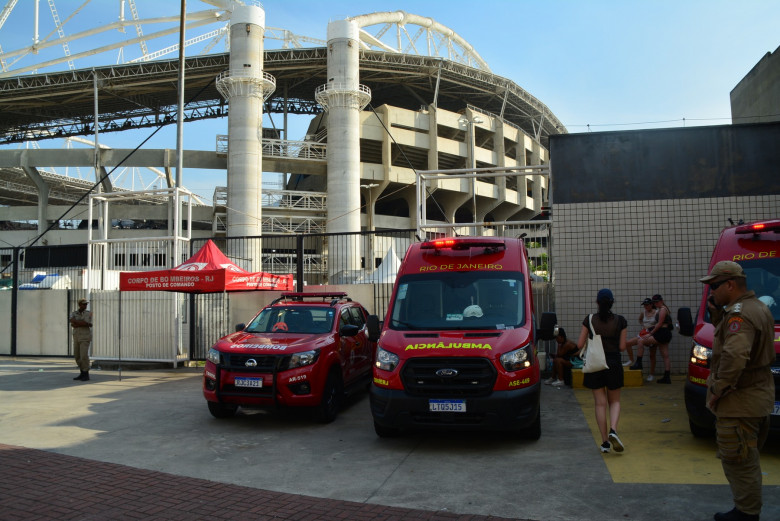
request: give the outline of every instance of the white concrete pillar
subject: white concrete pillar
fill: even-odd
[[[370,90],[359,82],[359,27],[355,21],[341,20],[328,23],[327,33],[328,45],[327,77],[328,83],[319,87],[315,93],[316,99],[328,112],[327,179],[327,195],[328,199],[326,232],[331,233],[360,232],[360,112],[370,100]],[[360,268],[360,253],[357,248],[339,248],[329,253],[329,272],[331,276],[341,274],[342,280]]]
[[[265,26],[265,13],[259,5],[235,6],[230,19],[230,54],[229,69],[217,78],[217,89],[229,101],[227,179],[227,222],[226,233],[228,237],[256,236],[261,234],[262,144],[262,103],[275,90],[275,79],[263,71],[263,42]],[[228,254],[240,265],[246,269],[258,269],[261,263],[259,241],[254,246],[230,247]]]

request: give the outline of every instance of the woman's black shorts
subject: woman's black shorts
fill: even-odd
[[[661,345],[669,343],[672,337],[672,333],[670,329],[665,327],[661,327],[653,335],[653,337],[657,343]]]
[[[624,385],[624,373],[620,355],[614,356],[610,354],[606,354],[608,369],[593,373],[585,373],[583,376],[583,386],[589,389],[600,389],[606,387],[610,390],[621,389]]]

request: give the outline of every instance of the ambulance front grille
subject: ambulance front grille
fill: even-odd
[[[423,358],[411,359],[406,363],[402,372],[403,383],[408,394],[415,396],[433,396],[441,398],[474,397],[491,395],[498,374],[489,359],[481,358],[460,358],[444,357],[442,358]]]

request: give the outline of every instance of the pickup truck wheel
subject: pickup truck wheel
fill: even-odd
[[[231,404],[226,404],[218,402],[207,401],[209,411],[214,417],[219,419],[228,418],[234,416],[239,406]]]
[[[398,437],[402,432],[398,429],[383,426],[379,424],[375,421],[374,424],[375,433],[382,438],[391,438]]]
[[[537,412],[537,416],[533,423],[529,426],[525,428],[520,431],[520,435],[525,439],[532,440],[538,440],[541,436],[541,429],[540,412]]]
[[[322,423],[331,423],[337,417],[341,404],[343,396],[343,391],[340,378],[333,370],[328,376],[324,387],[321,401],[316,410],[316,416],[318,421]]]

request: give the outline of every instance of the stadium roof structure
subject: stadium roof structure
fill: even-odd
[[[176,123],[178,60],[164,60],[15,77],[0,79],[0,144],[4,144],[78,135],[89,136],[94,133],[95,87],[97,87],[100,132],[111,132]],[[546,145],[549,134],[566,133],[566,129],[546,106],[511,80],[439,57],[362,50],[360,56],[360,81],[371,89],[373,106],[389,105],[414,110],[433,104],[446,110],[459,111],[469,105],[478,110],[497,115],[527,132]],[[327,58],[325,47],[265,51],[264,70],[276,78],[276,91],[267,99],[264,111],[269,113],[317,114],[322,110],[314,99],[315,88],[326,82]],[[216,89],[216,76],[228,68],[228,53],[193,57],[186,60],[185,85],[185,121],[224,117],[229,106]]]

